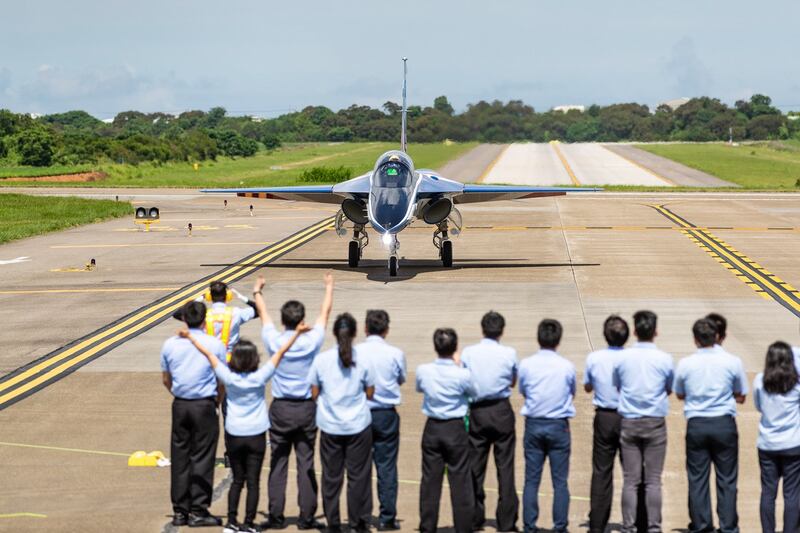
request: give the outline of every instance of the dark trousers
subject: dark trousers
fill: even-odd
[[[524,449],[525,455],[525,484],[523,494],[523,513],[524,531],[529,532],[537,531],[536,523],[539,516],[538,495],[545,459],[549,459],[554,495],[552,514],[555,532],[563,532],[567,531],[570,495],[568,485],[569,464],[571,449],[571,439],[569,421],[565,419],[528,418],[525,421]]]
[[[340,514],[340,496],[346,470],[347,476],[347,495],[348,525],[358,530],[366,530],[370,525],[372,509],[371,472],[372,460],[372,429],[368,427],[356,435],[332,435],[321,431],[320,444],[320,454],[322,465],[322,492],[323,506],[328,528],[336,528],[341,525]]]
[[[636,419],[622,419],[620,435],[623,469],[622,512],[624,533],[634,533],[637,529],[636,524],[638,507],[641,501],[640,494],[640,486],[644,481],[645,489],[645,499],[649,532],[660,532],[662,519],[661,509],[662,505],[662,475],[667,446],[667,432],[664,418],[656,417],[647,417]]]
[[[497,530],[502,531],[514,531],[518,515],[519,500],[515,489],[514,468],[514,455],[516,439],[515,422],[513,410],[508,399],[502,399],[473,403],[470,410],[469,434],[473,487],[475,495],[475,507],[473,522],[475,529],[482,529],[486,514],[484,485],[489,454],[492,447],[497,472],[499,495],[498,505],[496,510]]]
[[[314,451],[317,431],[316,422],[316,403],[312,400],[297,400],[275,399],[270,406],[270,415],[271,427],[269,433],[271,452],[268,482],[269,514],[276,517],[283,517],[285,505],[289,455],[294,448],[297,466],[298,506],[300,510],[299,520],[304,521],[312,520],[316,514],[318,489],[314,465]]]
[[[690,533],[715,532],[712,516],[709,483],[711,466],[713,462],[716,479],[717,507],[720,533],[738,533],[737,496],[738,456],[738,432],[734,417],[728,415],[716,417],[695,417],[688,420],[686,436],[686,464],[688,483],[688,501],[690,521],[689,528]]]
[[[371,410],[372,422],[372,448],[377,477],[377,491],[380,505],[379,522],[388,523],[395,521],[397,513],[398,479],[397,465],[399,449],[400,433],[400,418],[395,409],[375,409]]]
[[[175,398],[172,405],[171,458],[171,499],[175,514],[187,514],[206,515],[212,499],[214,470],[217,442],[219,435],[219,424],[214,398],[191,400]]]
[[[593,426],[592,472],[590,496],[590,506],[589,525],[590,533],[605,533],[609,521],[613,498],[613,477],[614,463],[618,454],[622,461],[620,439],[622,418],[616,410],[597,408],[595,414]],[[639,486],[636,524],[638,533],[647,533],[647,517],[644,486],[643,482]]]
[[[779,480],[783,478],[784,515],[783,520],[783,533],[797,533],[800,529],[800,447],[783,451],[758,451],[761,479],[760,517],[763,533],[775,533],[775,503]]]
[[[421,444],[422,458],[422,475],[420,491],[420,524],[419,529],[421,533],[435,533],[437,529],[439,510],[444,473],[446,468],[451,497],[455,533],[470,533],[472,529],[472,516],[474,504],[474,497],[472,489],[468,434],[463,419],[440,420],[428,418],[423,432]]]
[[[228,453],[233,476],[233,481],[228,494],[228,518],[231,523],[236,523],[241,491],[246,481],[247,487],[247,496],[246,501],[245,524],[251,524],[254,520],[256,515],[259,497],[260,476],[266,449],[266,433],[250,436],[236,436],[225,433],[226,441],[228,448]]]

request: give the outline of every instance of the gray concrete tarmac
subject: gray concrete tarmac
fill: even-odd
[[[800,282],[800,197],[795,195],[719,194],[597,194],[463,206],[466,229],[455,241],[455,268],[440,268],[429,228],[414,225],[401,235],[401,270],[398,279],[388,278],[384,251],[376,238],[367,249],[362,266],[351,271],[346,265],[346,241],[330,231],[266,267],[268,308],[274,317],[286,298],[304,300],[313,320],[322,297],[322,273],[332,269],[336,280],[334,312],[351,311],[361,322],[366,308],[384,307],[392,317],[391,341],[406,351],[412,382],[416,366],[433,358],[430,336],[437,326],[455,326],[464,344],[478,341],[480,316],[490,308],[502,312],[509,322],[504,340],[524,357],[535,351],[535,326],[544,316],[561,319],[566,331],[560,350],[582,373],[587,352],[604,345],[600,326],[610,312],[629,316],[643,307],[660,314],[658,344],[678,359],[692,353],[691,323],[708,311],[722,312],[730,321],[727,349],[741,356],[750,380],[761,369],[766,345],[779,338],[798,344],[798,318],[774,301],[763,299],[649,205],[661,204],[700,227],[715,227],[714,234],[796,288]],[[126,456],[135,450],[169,450],[169,395],[160,384],[159,349],[178,324],[170,319],[48,388],[0,413],[0,531],[160,531],[170,518],[168,469],[126,467]],[[138,233],[129,220],[117,220],[0,246],[0,260],[28,256],[30,261],[0,266],[5,283],[1,293],[0,372],[11,370],[180,287],[331,214],[330,207],[286,202],[255,202],[255,217],[249,217],[249,200],[231,198],[226,212],[221,199],[174,191],[136,191],[135,203],[162,207],[162,230]],[[408,384],[403,390],[399,509],[404,531],[417,528],[420,469],[421,399]],[[573,434],[570,522],[572,531],[583,531],[588,511],[592,412],[590,396],[579,392]],[[683,434],[685,426],[680,403],[672,397],[668,423],[671,439],[665,471],[664,530],[687,527]],[[749,400],[740,410],[741,453],[739,505],[742,531],[758,530],[757,416]],[[551,492],[547,473],[542,485],[540,527],[550,527]],[[522,419],[518,420],[517,489],[523,487]],[[491,471],[487,478],[489,516],[496,503],[496,481]],[[452,526],[447,494],[442,498],[441,527]],[[294,483],[290,480],[287,516],[296,517]],[[244,338],[259,339],[259,326],[253,321],[243,328]],[[619,523],[619,476],[616,483],[612,523]],[[97,271],[76,271],[91,257],[98,259]],[[225,514],[224,490],[212,510]],[[262,478],[262,510],[266,507],[266,470]],[[245,293],[252,282],[252,276],[235,285]],[[184,227],[190,220],[196,228],[190,238]],[[221,483],[227,472],[219,468],[216,483]],[[517,410],[522,402],[516,393],[513,398]]]

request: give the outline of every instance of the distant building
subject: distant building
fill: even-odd
[[[562,105],[558,106],[552,107],[552,111],[556,111],[564,113],[571,111],[577,111],[583,113],[585,110],[585,106],[581,105]]]
[[[690,98],[684,97],[668,100],[660,103],[657,107],[667,106],[673,111],[677,109],[690,101]]]

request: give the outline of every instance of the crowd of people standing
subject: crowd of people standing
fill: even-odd
[[[366,312],[363,342],[356,344],[358,322],[347,312],[336,317],[331,328],[335,347],[322,351],[333,302],[333,278],[326,273],[325,294],[317,320],[307,326],[304,305],[292,299],[281,306],[281,329],[272,321],[263,298],[264,278],[255,281],[252,298],[245,298],[219,282],[211,284],[205,300],[188,302],[175,316],[187,325],[164,343],[161,356],[164,385],[172,393],[171,494],[175,526],[222,526],[222,519],[209,514],[219,427],[217,406],[223,414],[225,457],[233,473],[225,530],[249,532],[284,527],[289,458],[295,452],[299,513],[297,528],[368,531],[373,525],[372,464],[377,472],[378,531],[400,529],[397,510],[401,388],[408,376],[403,351],[387,342],[390,320],[385,310]],[[420,443],[422,474],[419,492],[419,531],[436,532],[443,479],[447,474],[456,532],[460,533],[483,529],[487,519],[484,485],[489,454],[493,452],[498,478],[497,530],[535,532],[540,522],[538,497],[545,461],[549,464],[554,493],[552,511],[553,531],[567,531],[570,497],[568,482],[572,440],[570,426],[578,384],[575,366],[557,352],[564,331],[557,320],[543,319],[537,327],[538,352],[520,362],[514,349],[500,342],[506,326],[503,316],[491,310],[481,319],[482,341],[460,349],[456,330],[439,327],[432,336],[436,359],[415,369],[415,390],[423,395],[422,412],[427,418]],[[657,316],[648,310],[633,314],[633,333],[637,341],[626,348],[630,332],[627,320],[612,314],[602,328],[608,347],[588,354],[582,388],[593,396],[594,409],[589,531],[606,532],[612,507],[614,463],[619,455],[622,467],[622,532],[661,531],[661,482],[667,447],[666,417],[672,392],[683,402],[686,421],[686,468],[690,532],[738,532],[737,495],[739,444],[736,413],[750,391],[741,360],[723,349],[727,326],[725,318],[715,313],[695,321],[692,332],[698,351],[674,365],[673,356],[656,348]],[[784,500],[783,532],[800,531],[800,389],[796,353],[784,342],[775,342],[767,351],[764,369],[753,381],[754,404],[761,414],[757,444],[762,486],[760,511],[763,532],[774,532],[777,486],[782,479]],[[509,397],[517,386],[523,398],[525,468],[521,525],[515,475],[516,421]],[[262,366],[256,344],[238,338],[240,324],[258,315],[262,323],[262,340],[269,358]],[[268,446],[270,450],[267,521],[256,525],[260,476]],[[313,458],[320,431],[321,493],[326,524],[316,519],[319,488]],[[716,479],[718,528],[714,527],[709,486],[712,464]],[[341,520],[339,503],[346,473],[347,519]],[[247,488],[244,521],[237,520],[241,491]],[[240,309],[227,305],[235,295],[248,304]],[[267,408],[266,384],[271,383],[272,401]]]

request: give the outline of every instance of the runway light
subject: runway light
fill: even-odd
[[[389,233],[385,233],[384,235],[383,233],[382,240],[383,244],[387,246],[391,245],[393,240],[393,236]]]

